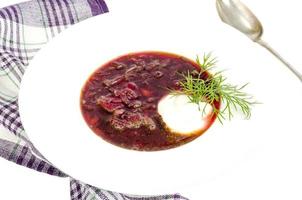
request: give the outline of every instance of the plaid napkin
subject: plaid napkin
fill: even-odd
[[[121,194],[109,191],[102,190],[74,179],[56,168],[44,158],[28,139],[20,120],[17,101],[19,88],[22,77],[28,65],[38,51],[50,40],[66,28],[87,18],[108,12],[108,8],[103,0],[34,0],[0,9],[0,156],[8,160],[18,164],[41,172],[60,177],[70,178],[70,194],[72,200],[159,200],[163,199],[170,200],[184,200],[187,199],[177,194],[152,197],[141,197],[130,195]]]

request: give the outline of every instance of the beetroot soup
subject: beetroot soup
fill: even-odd
[[[194,76],[199,73],[200,67],[194,62],[181,56],[168,53],[158,52],[143,52],[125,55],[113,60],[102,66],[93,73],[87,81],[82,90],[80,106],[85,120],[93,132],[105,140],[115,145],[129,149],[148,151],[162,150],[176,147],[189,142],[201,135],[205,130],[211,126],[216,117],[213,113],[207,120],[206,128],[187,134],[178,133],[170,129],[166,124],[158,111],[158,105],[161,99],[169,94],[171,90],[180,90],[179,82],[183,79],[182,73],[190,73]],[[210,74],[204,72],[202,79],[206,79]],[[218,108],[220,103],[218,102],[214,105]]]

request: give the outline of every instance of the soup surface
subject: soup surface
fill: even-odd
[[[213,114],[207,118],[207,123],[203,129],[187,134],[173,132],[166,124],[158,111],[158,107],[159,101],[169,94],[171,90],[181,90],[179,83],[183,78],[182,74],[190,73],[194,76],[198,76],[200,68],[195,62],[181,56],[168,53],[158,52],[142,52],[122,56],[107,63],[95,71],[87,81],[82,90],[80,106],[85,120],[93,132],[105,140],[115,145],[129,149],[145,151],[152,151],[168,149],[179,146],[193,140],[207,130],[217,117]],[[202,79],[207,79],[209,73],[203,73]],[[220,102],[216,102],[214,106],[218,109]]]

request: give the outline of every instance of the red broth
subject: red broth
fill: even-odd
[[[181,56],[168,53],[158,52],[142,52],[122,56],[111,61],[102,66],[93,73],[87,81],[82,90],[80,106],[85,120],[93,132],[105,140],[115,145],[129,149],[145,151],[152,151],[168,149],[190,142],[199,136],[209,128],[216,118],[214,114],[208,119],[205,129],[187,135],[172,132],[166,125],[157,111],[157,107],[160,100],[169,93],[169,89],[180,90],[179,81],[183,80],[182,73],[198,74],[200,67],[194,62]],[[203,73],[202,79],[207,79],[209,73]],[[214,106],[219,109],[220,102],[216,102]]]

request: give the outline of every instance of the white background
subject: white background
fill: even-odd
[[[264,37],[270,43],[287,59],[302,72],[302,58],[297,54],[301,52],[302,37],[301,21],[302,19],[302,3],[297,0],[279,0],[281,1],[268,0],[264,1],[248,0],[243,1],[254,11],[263,24],[265,30]],[[23,168],[0,158],[0,199],[29,199],[33,200],[38,199],[64,199],[69,199],[69,184],[68,180],[49,176]],[[209,200],[225,200],[268,199],[289,199],[293,200],[296,198],[290,194],[290,190],[281,190],[275,191],[274,189],[278,184],[278,179],[273,176],[270,178],[276,178],[276,185],[267,185],[260,179],[259,184],[251,186],[239,184],[246,181],[242,179],[248,177],[244,171],[238,171],[237,174],[242,174],[242,178],[231,179],[232,174],[222,177],[219,181],[214,183],[218,186],[216,190],[203,188],[192,188],[184,195],[194,200],[200,200],[199,195],[202,189],[203,197],[207,195]],[[0,7],[15,3],[22,2],[18,0],[1,0]],[[208,1],[214,5],[214,0],[206,0]],[[252,163],[244,163],[248,165]],[[47,194],[45,197],[43,194]]]

